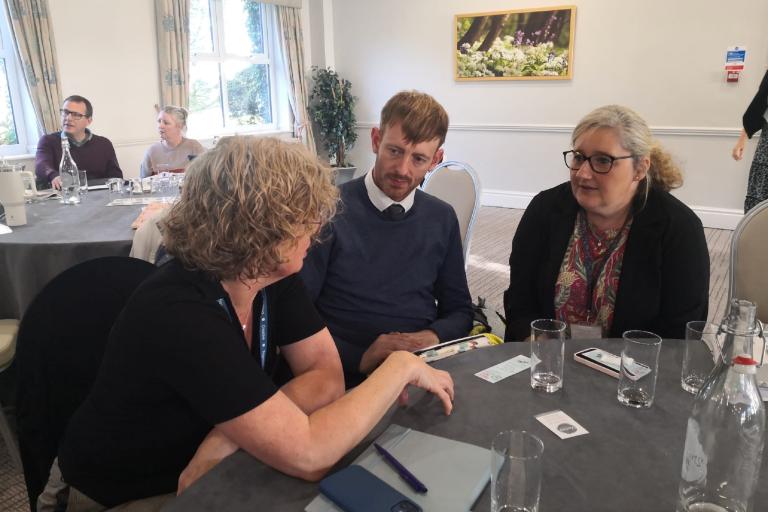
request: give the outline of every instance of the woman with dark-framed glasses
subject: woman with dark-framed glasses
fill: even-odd
[[[572,336],[585,338],[618,337],[627,329],[645,329],[664,337],[684,338],[686,321],[706,319],[708,306],[709,258],[701,220],[686,206],[668,192],[682,185],[682,175],[670,156],[653,139],[647,124],[637,113],[623,106],[611,105],[596,109],[581,120],[572,133],[572,149],[562,153],[571,181],[540,193],[531,201],[514,236],[510,258],[510,285],[504,296],[507,323],[505,341],[522,340],[530,335],[530,321],[539,318],[557,318],[569,324]]]

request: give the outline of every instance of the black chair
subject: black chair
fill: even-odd
[[[65,271],[50,281],[39,293],[25,312],[18,331],[16,361],[18,368],[17,416],[20,451],[31,511],[35,511],[37,498],[45,487],[51,467],[69,419],[88,394],[97,374],[112,325],[136,287],[156,269],[153,265],[143,260],[125,257],[105,257],[84,262]]]

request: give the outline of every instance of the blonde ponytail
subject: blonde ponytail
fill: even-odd
[[[655,140],[651,146],[649,155],[651,163],[648,173],[649,183],[650,187],[665,191],[669,191],[682,186],[683,182],[682,173],[670,154],[659,145]]]

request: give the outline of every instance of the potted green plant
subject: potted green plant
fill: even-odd
[[[310,94],[309,112],[318,129],[320,138],[327,151],[328,158],[332,166],[337,168],[337,184],[347,181],[353,177],[356,169],[347,159],[348,150],[352,148],[356,140],[354,106],[357,98],[351,94],[351,82],[342,78],[331,68],[321,68],[314,66],[312,70],[313,85]]]

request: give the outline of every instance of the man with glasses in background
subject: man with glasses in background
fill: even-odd
[[[90,100],[78,95],[73,95],[66,98],[60,111],[62,126],[62,130],[42,136],[38,143],[35,161],[35,169],[38,180],[46,184],[50,183],[53,188],[60,189],[59,166],[62,156],[61,138],[65,136],[69,139],[70,152],[79,169],[88,171],[88,180],[93,184],[95,179],[101,181],[111,177],[122,178],[123,174],[119,166],[113,145],[109,139],[93,134],[88,128],[92,121],[93,109]]]

